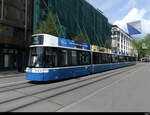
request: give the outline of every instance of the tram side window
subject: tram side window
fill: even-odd
[[[106,64],[109,63],[109,58],[108,54],[105,54],[105,62]]]
[[[90,57],[90,52],[78,51],[77,56],[78,54],[78,64],[81,65],[87,65],[91,64]]]
[[[102,64],[102,54],[100,52],[99,57],[99,64]]]
[[[109,58],[108,63],[112,63],[112,55],[110,54],[108,54],[108,60]]]
[[[123,56],[119,56],[119,62],[124,62],[124,57]]]
[[[58,65],[59,67],[68,66],[69,65],[68,56],[68,51],[66,50],[58,50]]]
[[[71,53],[71,57],[68,58],[71,59],[71,64],[72,66],[76,66],[77,64],[77,51],[70,51]]]
[[[93,63],[96,64],[100,64],[100,57],[99,53],[93,53]]]
[[[117,60],[116,55],[112,55],[112,63],[117,63]]]
[[[132,62],[134,60],[132,58],[134,57],[129,57],[129,62]]]
[[[125,62],[128,62],[128,57],[127,56],[123,57],[125,58]]]
[[[111,63],[111,55],[107,54],[104,54],[105,58],[105,64]]]
[[[102,58],[101,57],[102,61],[102,62],[100,63],[105,64],[105,59],[106,61],[105,57],[106,59],[105,54],[101,54]]]

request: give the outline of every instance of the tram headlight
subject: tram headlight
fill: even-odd
[[[26,72],[32,72],[32,68],[31,70],[28,66],[25,71]]]

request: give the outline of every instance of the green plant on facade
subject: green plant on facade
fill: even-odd
[[[34,34],[38,34],[43,33],[50,34],[55,36],[59,36],[59,27],[57,23],[57,16],[51,12],[49,12],[47,17],[46,20],[45,20],[42,22],[37,30],[35,30]]]
[[[72,36],[72,40],[76,41],[90,44],[90,42],[88,36],[87,36],[82,33],[80,33],[76,34],[73,38]]]
[[[109,49],[113,49],[112,48],[111,44],[112,40],[107,39],[105,43],[105,46],[104,47]]]
[[[1,23],[0,26],[0,33],[4,31],[4,27]]]

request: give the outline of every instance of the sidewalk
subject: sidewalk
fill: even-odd
[[[124,76],[124,78],[104,88],[99,90],[92,94],[87,96],[80,100],[58,111],[59,112],[149,112],[150,110],[150,64],[146,64],[146,65],[137,69],[136,71]]]

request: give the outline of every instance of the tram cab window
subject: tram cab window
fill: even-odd
[[[36,35],[38,36],[33,36],[32,39],[32,45],[42,45],[44,40],[44,36],[42,35]]]
[[[32,67],[38,68],[43,67],[43,54],[44,48],[36,47],[38,48],[31,48],[30,53],[30,55],[29,66]]]
[[[43,59],[44,65],[44,67],[49,68],[58,66],[57,65],[57,50],[54,48],[46,48],[45,50],[44,61]]]

